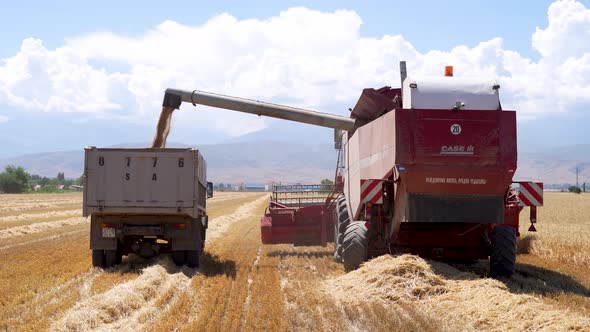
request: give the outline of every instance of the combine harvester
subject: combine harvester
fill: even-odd
[[[516,112],[502,109],[499,99],[499,85],[493,81],[453,76],[451,67],[445,68],[445,77],[407,78],[405,62],[400,62],[402,88],[364,89],[349,118],[302,109],[198,91],[166,90],[163,106],[175,109],[185,102],[301,122],[335,129],[335,146],[339,151],[334,188],[321,199],[308,200],[298,199],[307,188],[293,190],[277,187],[261,223],[262,243],[323,244],[335,241],[335,259],[342,262],[347,270],[352,270],[371,257],[402,250],[437,259],[468,260],[490,258],[490,276],[507,277],[515,273],[516,239],[519,235],[519,214],[524,206],[530,206],[530,231],[535,231],[536,207],[543,204],[543,183],[512,182],[517,165]],[[280,192],[292,194],[288,198]]]

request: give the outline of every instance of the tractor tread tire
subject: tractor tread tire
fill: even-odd
[[[491,243],[492,241],[492,246],[490,258],[490,275],[495,278],[502,277],[511,277],[515,271],[516,265],[516,231],[513,227],[507,226],[497,226],[493,229]]]
[[[104,250],[97,249],[93,249],[92,252],[92,263],[93,267],[104,267]]]
[[[350,221],[348,215],[348,213],[345,196],[341,196],[337,201],[337,204],[335,212],[335,233],[334,237],[335,247],[334,258],[336,262],[342,262],[342,244],[346,227]]]
[[[368,229],[363,221],[356,221],[350,223],[345,232],[342,247],[342,258],[345,270],[350,271],[357,269],[363,262],[367,260],[368,252]]]
[[[172,259],[175,264],[175,265],[180,266],[184,265],[186,262],[186,252],[184,251],[172,251],[171,254]]]

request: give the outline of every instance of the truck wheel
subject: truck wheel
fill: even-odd
[[[117,250],[104,250],[105,263],[104,264],[105,268],[109,268],[115,266],[117,263]]]
[[[516,231],[513,227],[507,226],[496,226],[493,230],[491,239],[492,245],[490,259],[490,275],[495,278],[502,277],[510,277],[515,272],[516,262]]]
[[[186,251],[187,262],[187,266],[190,268],[198,268],[199,266],[199,259],[200,251],[196,250],[188,250],[190,251]]]
[[[360,264],[367,260],[368,252],[368,230],[364,221],[355,221],[348,224],[342,244],[342,258],[344,265],[345,271],[351,271],[358,268]]]
[[[186,252],[184,251],[173,251],[171,254],[173,262],[178,266],[181,266],[185,264],[186,262]]]
[[[117,244],[116,257],[116,264],[121,264],[122,262],[122,248],[121,250],[122,245],[118,240]]]
[[[96,249],[92,250],[92,263],[93,267],[104,267],[104,252],[103,250],[99,250]]]

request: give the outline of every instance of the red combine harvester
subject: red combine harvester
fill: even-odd
[[[303,245],[335,243],[335,259],[342,262],[347,270],[355,269],[364,261],[374,256],[401,250],[437,259],[490,259],[490,276],[511,276],[515,270],[516,238],[519,234],[519,215],[524,206],[530,206],[530,231],[535,231],[536,207],[543,205],[543,183],[512,182],[517,164],[516,111],[502,110],[499,98],[499,85],[492,80],[452,76],[452,67],[445,68],[445,77],[407,78],[405,62],[400,62],[402,88],[364,89],[349,118],[302,109],[198,91],[167,89],[163,106],[177,109],[183,101],[198,104],[301,122],[335,129],[335,145],[339,152],[334,187],[323,191],[305,187],[295,188],[275,187],[270,204],[261,222],[262,243],[289,243]],[[311,200],[304,199],[310,192],[314,194]]]

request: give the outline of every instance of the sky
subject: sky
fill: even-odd
[[[588,1],[336,1],[214,1],[106,1],[94,2],[70,1],[36,2],[23,0],[3,4],[0,22],[0,158],[38,152],[80,149],[85,146],[106,146],[131,142],[150,142],[153,135],[164,91],[168,87],[190,90],[197,89],[280,103],[343,115],[353,106],[364,87],[399,86],[399,60],[407,61],[409,75],[442,75],[444,65],[454,65],[456,76],[474,76],[497,79],[501,86],[500,96],[504,109],[517,110],[519,149],[525,150],[590,143],[590,135],[585,134],[590,122],[590,6]],[[331,130],[231,112],[184,105],[174,115],[170,141],[197,145],[257,139],[331,143]]]

